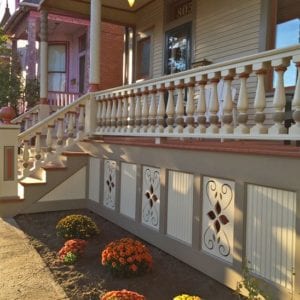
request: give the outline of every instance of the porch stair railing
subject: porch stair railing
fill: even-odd
[[[97,107],[97,125],[96,134],[100,135],[186,138],[219,139],[283,140],[300,140],[300,75],[298,77],[292,102],[294,124],[288,129],[284,125],[286,100],[284,82],[284,75],[287,68],[290,64],[294,64],[300,73],[300,45],[268,51],[249,56],[186,71],[118,88],[103,91],[96,93]],[[266,99],[265,80],[273,71],[276,75],[275,88],[271,111],[273,122],[272,126],[268,127],[264,123],[266,116]],[[233,80],[238,89],[237,112],[237,125],[233,121],[234,104],[232,94]],[[247,80],[251,76],[255,86],[255,96],[250,100]],[[219,100],[218,85],[220,80],[224,80],[224,98]],[[252,109],[254,116],[253,124],[247,120]],[[207,94],[208,87],[210,91],[209,100]]]
[[[91,130],[89,120],[90,120],[89,113],[92,110],[89,105],[92,97],[91,94],[86,94],[67,106],[59,110],[40,122],[31,127],[18,135],[18,144],[20,145],[21,151],[19,158],[19,178],[22,180],[34,174],[43,166],[52,166],[59,167],[64,165],[61,159],[61,154],[65,151],[73,149],[77,142],[82,140],[86,135],[88,130]],[[88,105],[89,111],[85,110]]]

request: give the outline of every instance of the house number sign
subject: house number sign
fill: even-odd
[[[175,6],[175,19],[177,19],[188,15],[191,14],[192,8],[192,0],[188,1],[182,2],[181,3]]]

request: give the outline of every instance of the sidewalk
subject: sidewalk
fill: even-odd
[[[17,225],[13,219],[0,219],[0,300],[53,300],[68,299],[68,298],[62,288],[55,282],[51,273],[34,248],[30,245],[28,240],[24,233],[19,228],[18,230]]]

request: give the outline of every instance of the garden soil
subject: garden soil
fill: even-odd
[[[129,278],[114,278],[107,269],[101,265],[101,252],[109,242],[125,237],[136,237],[119,227],[97,215],[87,210],[78,210],[74,211],[50,212],[36,214],[20,215],[15,218],[18,224],[24,232],[28,235],[30,242],[35,248],[51,271],[55,279],[64,290],[70,299],[75,300],[91,300],[98,299],[106,291],[123,289],[132,290],[144,295],[147,300],[172,300],[175,295],[186,293],[199,296],[203,299],[210,300],[218,300],[237,299],[232,291],[219,283],[162,251],[157,248],[147,244],[153,257],[154,264],[152,272],[139,277]],[[89,241],[84,255],[73,265],[65,265],[59,259],[57,253],[64,243],[61,238],[57,237],[55,227],[59,220],[69,214],[81,214],[89,216],[95,221],[100,230],[100,234]],[[35,297],[33,300],[42,300]]]

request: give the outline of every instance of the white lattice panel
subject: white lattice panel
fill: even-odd
[[[143,187],[142,210],[142,223],[158,230],[159,228],[160,206],[160,169],[156,168],[147,167],[143,167]]]
[[[193,211],[193,175],[188,174],[179,172],[169,171],[168,188],[168,206],[167,229],[167,233],[172,236],[187,243],[192,244],[192,233]]]
[[[137,172],[137,166],[133,164],[122,163],[121,168],[121,185],[120,206],[120,210],[121,214],[125,215],[133,219],[135,219],[136,206],[136,190],[137,178],[136,180]]]
[[[89,199],[96,202],[99,202],[100,190],[100,159],[95,158],[91,157],[89,161]]]
[[[114,210],[115,209],[116,195],[116,165],[117,167],[116,161],[109,160],[105,160],[104,163],[104,198],[103,203],[106,207]]]
[[[296,197],[296,193],[277,189],[249,184],[247,188],[247,246],[246,255],[253,273],[257,274],[270,280],[288,289],[292,289],[293,271],[295,264],[295,243]]]
[[[235,185],[235,182],[216,178],[204,177],[203,182],[203,211],[202,234],[202,250],[228,262],[232,263],[233,259],[233,252],[234,224]]]

